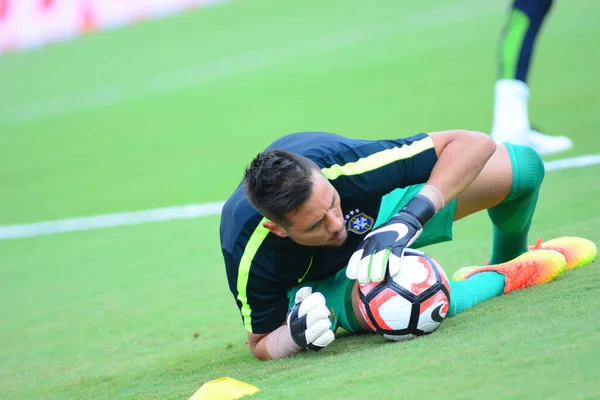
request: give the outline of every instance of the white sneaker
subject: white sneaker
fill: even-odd
[[[573,147],[573,142],[568,136],[552,136],[544,134],[532,129],[524,135],[529,142],[528,145],[534,149],[539,155],[547,155],[554,154],[566,151]]]
[[[573,142],[568,136],[553,136],[547,135],[535,130],[531,129],[516,135],[514,134],[499,134],[496,132],[492,132],[492,138],[498,143],[508,142],[514,144],[528,146],[534,149],[539,155],[547,155],[554,154],[566,151],[573,147]]]
[[[571,139],[565,136],[552,136],[541,133],[531,127],[528,116],[528,110],[529,88],[525,82],[513,79],[499,79],[495,85],[495,98],[493,124],[491,136],[498,143],[507,142],[532,147],[539,155],[548,155],[570,150],[573,146]]]

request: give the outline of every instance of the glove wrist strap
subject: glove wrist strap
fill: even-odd
[[[420,222],[422,226],[432,218],[437,212],[435,207],[431,200],[430,200],[425,196],[418,194],[410,200],[399,212],[404,212],[409,214],[416,218]]]
[[[437,211],[441,210],[445,205],[446,201],[445,195],[436,187],[430,184],[425,184],[421,189],[418,194],[427,197],[433,204],[436,210]]]

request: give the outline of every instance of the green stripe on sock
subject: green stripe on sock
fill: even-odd
[[[513,9],[510,16],[508,24],[507,24],[501,48],[501,53],[500,78],[507,79],[515,79],[516,75],[517,65],[523,41],[530,23],[529,17],[523,12],[517,9]]]

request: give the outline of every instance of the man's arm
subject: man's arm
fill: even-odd
[[[496,149],[496,145],[490,137],[482,133],[460,130],[429,133],[438,159],[433,167],[426,183],[417,195],[410,200],[399,212],[387,222],[368,234],[350,259],[346,271],[348,278],[357,280],[362,283],[382,281],[388,268],[388,259],[390,252],[401,258],[405,249],[415,242],[423,230],[423,226],[444,206],[472,184]],[[389,264],[389,272],[392,277],[399,272],[399,264]]]
[[[248,345],[253,355],[257,358],[263,360],[268,360],[272,359],[266,348],[266,343],[267,339],[266,337],[270,334],[256,334],[248,332]]]
[[[334,332],[330,329],[332,324],[329,318],[330,312],[326,305],[325,297],[320,292],[313,292],[311,287],[301,287],[295,295],[295,305],[289,312],[284,324],[268,334],[248,334],[248,343],[253,355],[260,359],[265,360],[287,357],[307,348],[315,351],[319,351],[331,343],[335,338]]]
[[[267,334],[260,334],[248,333],[248,344],[253,355],[259,359],[263,360],[267,360],[287,357],[297,353],[303,350],[300,346],[296,345],[292,339],[286,324],[284,324],[274,331]]]
[[[460,130],[450,130],[448,131],[435,132],[428,134],[433,142],[438,159],[421,194],[429,198],[436,205],[437,211],[463,191],[471,184],[480,173],[486,163],[493,154],[496,148],[496,144],[490,136],[479,132]],[[442,196],[430,193],[427,184],[440,191]]]

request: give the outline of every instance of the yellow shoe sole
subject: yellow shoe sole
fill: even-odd
[[[597,257],[597,246],[590,240],[578,237],[571,237],[567,236],[543,242],[539,239],[535,246],[531,246],[529,250],[554,250],[560,252],[565,258],[567,263],[566,270],[568,270],[589,264]]]

